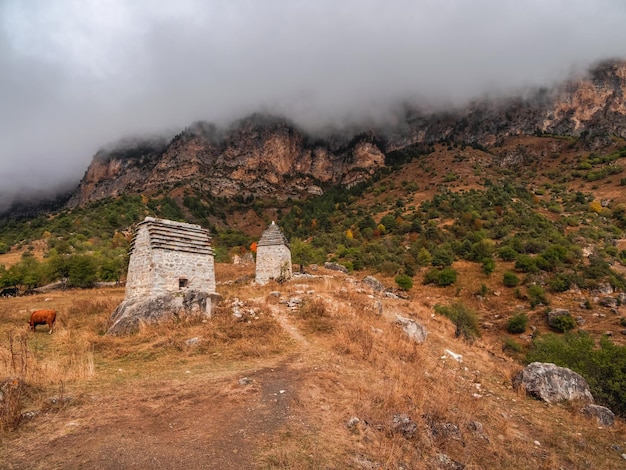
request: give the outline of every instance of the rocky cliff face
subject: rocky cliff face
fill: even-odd
[[[183,182],[217,196],[252,195],[259,196],[296,197],[305,193],[319,194],[323,186],[339,184],[351,185],[367,178],[384,164],[384,152],[413,144],[453,140],[490,146],[507,136],[530,134],[586,135],[590,142],[607,140],[611,134],[626,137],[626,62],[607,61],[600,64],[582,79],[570,81],[552,89],[537,89],[521,97],[475,101],[465,108],[434,113],[407,107],[404,125],[391,131],[368,130],[353,137],[337,136],[315,140],[284,119],[263,115],[255,115],[242,120],[224,131],[206,123],[196,123],[170,141],[136,142],[98,153],[67,205],[71,207],[119,194],[158,190],[164,186]]]
[[[296,196],[306,192],[315,194],[321,191],[320,185],[353,184],[371,176],[376,169],[384,165],[384,155],[371,136],[364,135],[342,145],[334,145],[330,142],[314,142],[294,126],[282,119],[256,115],[241,121],[228,130],[221,132],[211,125],[204,123],[195,124],[164,145],[145,142],[136,144],[130,149],[102,151],[97,154],[68,205],[72,207],[103,198],[130,192],[154,191],[164,186],[183,182],[216,196],[255,195],[276,195],[280,197]]]
[[[609,135],[626,136],[626,62],[611,60],[599,64],[583,78],[569,81],[551,89],[543,88],[530,91],[523,96],[475,101],[464,109],[433,113],[427,113],[414,108],[406,111],[406,127],[400,132],[395,134],[391,142],[394,148],[417,142],[434,142],[442,140],[453,140],[490,146],[507,136],[539,134],[551,134],[579,136],[586,133],[595,139],[606,140]]]

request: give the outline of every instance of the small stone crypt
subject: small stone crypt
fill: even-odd
[[[291,253],[288,242],[285,236],[278,226],[272,221],[271,225],[264,231],[257,245],[256,262],[256,275],[255,279],[258,284],[263,285],[272,280],[286,280],[292,277],[292,268]]]
[[[178,316],[196,314],[211,316],[212,306],[219,298],[215,291],[214,255],[208,230],[197,225],[148,217],[144,221],[138,224],[131,246],[125,298],[112,315],[108,334],[116,335],[130,333],[136,331],[142,323],[151,323],[169,315]]]

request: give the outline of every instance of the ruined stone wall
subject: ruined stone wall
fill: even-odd
[[[290,278],[292,274],[291,253],[289,248],[284,245],[272,245],[268,246],[257,246],[256,273],[256,283],[263,285],[272,279],[277,279],[282,276],[286,279]]]

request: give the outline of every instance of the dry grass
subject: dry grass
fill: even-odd
[[[5,431],[18,426],[25,409],[41,409],[46,405],[48,397],[63,387],[78,393],[82,390],[119,385],[121,381],[141,380],[148,375],[154,377],[171,375],[172,371],[209,360],[217,365],[230,361],[258,360],[280,354],[288,350],[289,342],[276,321],[265,311],[258,309],[255,317],[237,320],[224,307],[218,308],[213,319],[209,321],[196,318],[189,321],[173,319],[158,326],[146,326],[136,335],[121,338],[105,336],[110,315],[124,296],[123,289],[71,291],[3,300],[0,321],[0,383],[7,381],[7,390],[0,413]],[[46,327],[41,327],[34,333],[29,331],[27,322],[31,311],[43,307],[59,311],[54,333],[50,336]],[[25,392],[37,390],[37,394]]]
[[[263,286],[234,282],[217,286],[224,299],[211,320],[175,321],[142,329],[138,334],[122,338],[104,336],[108,317],[123,295],[122,289],[51,294],[47,302],[43,296],[2,300],[4,315],[0,317],[1,377],[20,376],[32,387],[19,406],[20,410],[45,407],[45,398],[63,388],[66,393],[127,393],[154,381],[177,383],[187,370],[196,381],[217,374],[234,379],[252,368],[282,363],[297,371],[288,420],[258,448],[258,461],[265,468],[433,468],[438,454],[444,454],[470,468],[619,468],[621,457],[610,445],[626,446],[626,429],[621,419],[613,429],[599,429],[595,422],[581,416],[575,405],[549,406],[521,395],[510,387],[512,375],[522,367],[502,353],[498,331],[487,330],[473,345],[454,337],[454,327],[448,319],[433,314],[432,305],[451,301],[455,291],[419,286],[412,289],[410,300],[390,299],[361,291],[359,282],[347,282],[345,276],[319,269],[321,277]],[[27,332],[28,309],[43,306],[59,309],[59,329],[51,336],[43,329],[35,334]],[[424,344],[413,343],[393,322],[397,314],[418,320],[430,334]],[[471,295],[461,297],[484,316],[507,307],[501,296],[480,302]],[[298,342],[283,331],[273,312],[279,312],[307,340]],[[290,313],[281,301],[295,295],[305,300],[300,311]],[[394,417],[408,417],[415,426],[414,434],[394,423]],[[232,317],[232,304],[237,299],[243,303],[241,318]],[[461,364],[444,355],[444,348],[463,355]],[[235,280],[239,272],[227,266],[218,268]],[[248,397],[235,385],[231,397]],[[354,416],[360,421],[349,429],[345,424]],[[259,384],[245,393],[260,393],[264,385]],[[280,299],[269,294],[280,290]],[[13,346],[6,339],[12,334]]]
[[[269,468],[343,468],[431,468],[438,454],[445,454],[471,468],[619,468],[621,458],[613,450],[597,455],[589,449],[624,444],[625,428],[621,422],[612,429],[598,429],[594,423],[582,417],[573,405],[551,407],[522,396],[511,388],[510,379],[520,366],[490,347],[491,341],[478,340],[473,346],[454,338],[454,329],[447,319],[430,316],[431,310],[424,307],[422,302],[379,299],[384,303],[384,316],[377,315],[373,299],[353,288],[340,293],[336,283],[311,281],[316,296],[332,300],[325,303],[319,298],[312,298],[293,319],[304,329],[312,343],[327,350],[326,362],[320,362],[310,372],[298,398],[305,424],[294,424],[277,438],[271,451],[263,456]],[[426,326],[430,333],[426,343],[419,345],[411,341],[390,321],[396,313],[415,318]],[[408,416],[416,425],[416,433],[410,436],[394,423],[393,417]],[[309,327],[310,318],[324,318],[328,325],[323,332]],[[460,364],[450,358],[442,359],[446,347],[464,356]],[[359,423],[350,430],[345,425],[352,416],[360,419]]]

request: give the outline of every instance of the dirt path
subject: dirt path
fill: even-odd
[[[4,449],[0,467],[10,469],[188,469],[256,468],[257,453],[274,433],[290,418],[290,407],[295,395],[300,371],[292,369],[287,363],[275,367],[251,372],[240,382],[241,376],[211,381],[144,383],[132,390],[123,389],[113,396],[107,395],[88,397],[58,413],[40,417],[21,431]]]

